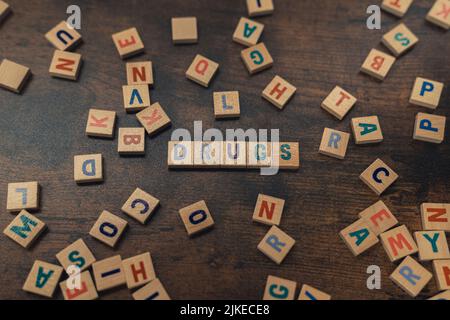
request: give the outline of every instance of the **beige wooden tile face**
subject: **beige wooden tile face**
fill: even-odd
[[[246,168],[247,164],[247,146],[246,142],[242,141],[223,141],[223,158],[222,167],[241,168]]]
[[[410,233],[405,225],[400,226],[380,234],[381,244],[382,242],[383,247],[388,255],[389,259],[393,262],[406,256],[416,253],[418,250],[417,246],[412,237]]]
[[[445,233],[444,231],[419,231],[414,233],[419,252],[419,258],[421,261],[425,261],[443,259],[450,259],[450,254],[449,249]]]
[[[113,34],[112,37],[114,43],[121,58],[124,59],[140,53],[144,51],[144,45],[136,28],[135,27]]]
[[[259,193],[257,200],[254,211],[253,216],[253,221],[259,222],[263,224],[271,226],[271,225],[275,225],[279,226],[281,219],[283,211],[285,200],[278,198],[265,195]]]
[[[23,290],[29,292],[46,297],[51,298],[57,285],[63,270],[60,266],[44,262],[36,259],[33,265],[23,286]]]
[[[197,17],[182,17],[178,18],[171,18],[172,34],[172,39],[174,44],[192,44],[198,42],[197,21]]]
[[[147,252],[142,254],[128,258],[122,261],[122,267],[125,274],[126,281],[128,289],[132,289],[142,285],[150,282],[156,278],[154,269],[150,253]]]
[[[425,230],[437,230],[450,231],[450,204],[438,203],[423,203],[420,208],[421,214],[422,228]]]
[[[367,74],[380,80],[384,80],[394,63],[396,59],[394,57],[375,49],[372,49],[361,67],[361,71]]]
[[[445,116],[441,116],[423,113],[417,113],[415,121],[415,127],[413,137],[416,141],[417,140],[438,144],[444,141],[445,134],[446,118]]]
[[[168,166],[171,168],[179,167],[180,168],[193,167],[193,141],[168,141]]]
[[[238,24],[233,35],[233,40],[236,42],[246,46],[253,46],[257,44],[260,37],[264,29],[264,25],[255,21],[242,17],[240,19]]]
[[[299,142],[272,142],[272,154],[273,156],[272,165],[275,166],[277,165],[276,160],[278,157],[278,167],[281,169],[295,170],[300,167]]]
[[[319,149],[319,153],[332,157],[340,159],[344,159],[345,157],[350,137],[350,134],[336,130],[331,129],[329,128],[325,128],[323,134],[321,142]]]
[[[88,118],[86,126],[86,134],[89,136],[111,138],[114,136],[114,128],[116,116],[116,112],[114,111],[95,109],[91,108],[89,111]]]
[[[77,53],[68,52],[59,50],[55,50],[54,53],[49,70],[49,73],[54,77],[56,77],[73,80],[77,80],[79,72],[81,65],[81,55]]]
[[[364,220],[367,225],[373,232],[376,236],[388,230],[398,224],[398,220],[396,218],[387,206],[381,200],[359,213],[359,217]]]
[[[6,59],[4,59],[0,65],[0,87],[12,91],[16,93],[20,93],[20,92],[31,73],[29,68]]]
[[[274,224],[264,237],[259,244],[257,248],[269,258],[277,264],[281,264],[289,252],[295,244],[295,240],[280,229]]]
[[[46,225],[45,223],[29,213],[25,210],[22,210],[3,231],[4,234],[25,248],[29,247],[33,241],[35,241],[42,231],[45,229]]]
[[[240,116],[240,112],[239,91],[230,91],[228,92],[213,92],[214,113],[216,119],[227,118],[236,118]]]
[[[381,7],[386,11],[398,17],[403,17],[408,10],[413,1],[414,0],[383,0],[382,5]]]
[[[40,188],[38,182],[34,181],[35,182],[26,182],[12,183],[8,183],[7,204],[7,211],[12,212],[17,212],[23,209],[27,209],[34,210],[39,208],[39,202]]]
[[[0,23],[8,16],[11,11],[10,6],[5,2],[0,0]]]
[[[298,300],[319,300],[317,301],[324,300],[331,300],[331,296],[311,286],[304,284],[299,295]]]
[[[90,230],[89,234],[93,237],[111,247],[114,247],[125,229],[127,225],[127,221],[114,215],[109,212],[105,210],[100,215],[98,219]]]
[[[378,243],[378,239],[376,235],[370,228],[368,224],[363,219],[359,219],[344,229],[340,231],[340,236],[352,253],[356,256],[362,253],[373,246]]]
[[[345,116],[351,109],[357,101],[357,99],[349,93],[340,87],[336,86],[321,104],[321,107],[330,113],[338,119],[342,120]]]
[[[178,210],[183,223],[189,236],[195,235],[200,232],[213,227],[214,223],[213,219],[209,210],[204,200],[198,202]]]
[[[66,23],[66,21],[62,21],[44,35],[46,38],[56,49],[64,51],[73,49],[77,45],[81,42],[82,37],[77,31]]]
[[[247,168],[253,168],[270,167],[272,160],[272,142],[247,142]]]
[[[159,200],[151,195],[147,193],[139,188],[136,188],[135,190],[124,204],[121,210],[128,215],[143,224],[145,224],[148,219],[159,205]]]
[[[84,183],[99,182],[103,181],[103,177],[102,156],[101,154],[92,154],[90,155],[80,155],[74,156],[74,180],[78,183]]]
[[[437,286],[439,290],[449,290],[450,288],[450,260],[446,259],[448,260],[436,260],[432,262],[435,277]]]
[[[382,37],[382,43],[397,57],[409,50],[415,45],[416,45],[419,40],[415,35],[405,24],[402,23],[397,26],[391,30]]]
[[[360,175],[360,179],[368,186],[377,194],[380,195],[392,184],[397,180],[398,176],[392,169],[381,160],[377,159]]]
[[[84,241],[81,238],[79,239],[56,254],[56,257],[60,263],[67,272],[69,266],[73,265],[79,267],[81,272],[86,269],[93,264],[96,260],[93,254]]]
[[[93,281],[89,271],[83,271],[80,276],[81,277],[80,282],[80,288],[74,288],[72,289],[68,288],[67,282],[71,280],[66,280],[59,283],[60,287],[63,294],[64,300],[94,300],[98,298],[98,295]]]
[[[205,87],[208,87],[210,82],[217,71],[219,67],[219,64],[199,54],[197,54],[192,63],[186,72],[186,77],[191,80]]]
[[[288,82],[279,76],[275,76],[272,81],[268,84],[262,93],[262,96],[278,108],[283,109],[288,102],[296,92],[296,88]]]
[[[143,287],[132,294],[133,299],[136,300],[171,300],[164,287],[158,278],[157,278],[152,281]]]
[[[356,144],[363,144],[378,143],[383,140],[383,136],[381,127],[379,122],[379,118],[376,116],[370,116],[367,117],[352,118],[351,124],[354,137]]]
[[[202,167],[217,168],[221,166],[223,161],[223,154],[222,156],[223,149],[223,141],[193,141],[194,150],[194,167]]]
[[[151,136],[156,134],[160,132],[171,125],[171,121],[167,114],[159,103],[155,103],[136,114],[137,119],[146,130],[148,135]]]
[[[411,93],[410,99],[410,103],[416,105],[432,109],[436,109],[439,104],[444,85],[443,83],[423,78],[417,77],[415,81],[414,86]]]
[[[92,267],[97,290],[101,291],[113,288],[122,285],[126,284],[125,274],[122,267],[122,260],[120,255],[117,255],[95,262]]]
[[[427,20],[442,28],[446,30],[450,30],[450,4],[448,0],[437,0],[434,4],[432,8],[429,12],[426,17]]]
[[[148,85],[126,85],[122,86],[124,106],[126,112],[135,112],[143,110],[151,105]]]
[[[263,300],[294,300],[297,283],[294,281],[289,280],[269,275],[266,284],[264,292]]]
[[[126,63],[127,83],[129,85],[143,85],[147,84],[151,87],[154,83],[153,74],[152,61],[142,61],[140,62],[132,62]]]
[[[273,66],[273,60],[271,56],[264,43],[261,43],[243,50],[241,52],[241,57],[247,69],[250,74],[254,74],[269,68]]]
[[[119,128],[118,139],[118,152],[121,154],[145,154],[145,128]]]
[[[416,297],[422,290],[432,278],[432,274],[411,257],[406,257],[390,276],[390,279],[411,296]]]
[[[248,12],[248,15],[251,17],[261,16],[273,14],[274,8],[273,0],[246,0]]]
[[[446,290],[448,291],[445,291],[434,296],[428,299],[429,300],[450,300],[450,290]]]

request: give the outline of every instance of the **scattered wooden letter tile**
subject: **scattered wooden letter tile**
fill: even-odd
[[[95,286],[89,271],[85,271],[79,274],[80,278],[79,288],[77,288],[77,281],[74,281],[74,279],[68,278],[67,280],[63,281],[59,284],[65,300],[94,300],[98,298],[98,294],[96,290]]]
[[[275,225],[279,226],[281,219],[285,202],[285,200],[278,198],[261,194],[259,194],[257,200],[254,211],[253,216],[253,221],[259,222],[270,226]]]
[[[395,270],[390,276],[390,279],[411,296],[416,297],[422,290],[432,278],[432,274],[428,271],[414,259],[408,256],[402,262]]]
[[[198,42],[197,21],[197,17],[181,17],[177,18],[171,18],[172,34],[172,40],[174,44],[193,44]]]
[[[223,148],[223,141],[193,141],[194,159],[194,167],[203,168],[201,167],[213,168],[217,168],[221,166],[223,162],[223,154],[222,156]]]
[[[156,278],[143,287],[133,293],[132,296],[134,300],[171,300],[164,287],[158,278]]]
[[[67,247],[56,254],[56,257],[60,263],[67,272],[69,266],[74,265],[82,271],[86,269],[93,264],[96,260],[93,254],[84,241],[80,238]]]
[[[246,0],[247,4],[248,14],[251,17],[261,16],[273,14],[274,8],[273,0]]]
[[[195,203],[181,209],[179,211],[180,216],[188,234],[190,236],[194,235],[200,232],[208,229],[213,227],[214,223],[213,219],[205,201],[201,200],[201,201]]]
[[[116,111],[103,110],[91,108],[89,111],[88,118],[86,126],[86,134],[89,136],[111,138],[114,136],[114,128],[116,116]]]
[[[405,24],[401,23],[387,33],[383,35],[382,39],[382,43],[397,57],[401,55],[412,48],[412,47],[416,45],[419,40],[411,30],[407,28]]]
[[[289,280],[269,275],[267,279],[266,285],[264,293],[263,300],[294,300],[296,291],[297,283],[294,281]]]
[[[301,289],[301,291],[299,295],[298,300],[316,300],[318,301],[323,300],[321,301],[327,300],[331,300],[331,296],[313,287],[306,284],[304,284]]]
[[[427,142],[440,144],[444,141],[445,133],[446,117],[437,115],[422,113],[417,113],[415,120],[415,125],[413,139]]]
[[[142,254],[128,258],[122,261],[122,267],[125,274],[126,281],[128,289],[132,289],[142,285],[150,282],[156,278],[154,269],[150,253],[147,252]]]
[[[136,28],[135,27],[113,34],[112,37],[114,43],[121,58],[124,59],[140,53],[144,51],[144,45],[142,41]]]
[[[27,79],[30,77],[31,73],[29,68],[6,59],[4,59],[0,65],[0,87],[12,91],[19,94],[24,85]]]
[[[265,142],[261,141],[259,142],[248,142],[247,145],[247,158],[248,156],[247,165],[248,168],[254,168],[269,167],[272,162],[272,142]]]
[[[146,84],[152,87],[154,82],[153,77],[153,70],[151,61],[143,61],[139,62],[132,62],[126,63],[127,83],[129,85],[142,85]]]
[[[439,290],[449,290],[450,288],[450,260],[446,259],[448,260],[434,260],[433,263],[433,268],[436,280],[436,283]]]
[[[214,113],[216,119],[227,118],[237,118],[240,116],[240,112],[239,91],[230,91],[228,92],[213,92]]]
[[[247,69],[250,74],[254,74],[269,68],[273,66],[273,60],[264,43],[261,43],[243,50],[241,52],[241,57]]]
[[[148,219],[159,205],[159,200],[151,195],[147,193],[139,188],[136,188],[135,190],[124,204],[121,209],[125,213],[138,221],[142,224],[145,224]]]
[[[418,77],[417,76],[414,86],[412,90],[410,99],[410,103],[416,105],[432,109],[436,109],[439,104],[444,85],[443,83]]]
[[[272,152],[273,156],[272,165],[277,166],[281,169],[285,169],[294,170],[298,169],[300,167],[299,144],[298,142],[272,142]],[[278,158],[278,164],[276,161]]]
[[[381,127],[379,121],[378,116],[370,116],[364,117],[352,118],[351,125],[354,136],[355,142],[357,144],[363,144],[378,143],[383,140],[383,136]]]
[[[274,262],[280,265],[289,252],[295,244],[295,240],[288,235],[276,226],[274,224],[258,245],[258,249]]]
[[[388,255],[389,259],[393,262],[406,256],[416,253],[418,250],[417,246],[412,237],[410,233],[405,225],[402,225],[395,228],[380,234],[381,244],[382,242],[383,247]]]
[[[264,25],[255,21],[248,19],[244,17],[241,17],[233,35],[233,40],[236,42],[246,46],[253,46],[257,44],[260,37],[264,29]]]
[[[271,82],[265,88],[262,93],[262,96],[267,100],[280,109],[283,109],[284,107],[292,97],[295,93],[297,89],[292,85],[288,82],[279,76],[275,76]]]
[[[436,0],[436,1],[432,8],[427,15],[426,18],[428,21],[446,30],[450,30],[450,4],[448,0]]]
[[[7,204],[7,211],[12,212],[17,212],[23,209],[27,209],[34,210],[39,209],[39,200],[40,188],[38,182],[34,181],[35,182],[26,182],[12,183],[8,183]]]
[[[92,154],[90,155],[80,155],[74,156],[74,180],[78,183],[84,183],[99,182],[103,181],[103,177],[102,154]]]
[[[51,298],[57,285],[63,270],[60,266],[52,264],[39,260],[35,260],[33,265],[23,286],[23,290],[29,292],[46,297]]]
[[[377,236],[370,228],[368,224],[364,219],[359,219],[344,229],[340,232],[340,236],[347,246],[352,252],[356,256],[357,256],[379,242]]]
[[[429,300],[450,300],[450,290],[446,290],[448,291],[445,291],[434,296],[428,299]]]
[[[141,127],[137,128],[119,128],[118,139],[118,150],[119,154],[137,155],[141,154],[145,154],[145,129]]]
[[[0,23],[10,14],[11,10],[9,5],[5,2],[1,0],[0,1]]]
[[[114,247],[125,229],[127,225],[127,221],[105,210],[100,214],[98,219],[90,230],[89,234],[93,237],[111,247]]]
[[[423,230],[437,230],[450,231],[450,204],[438,203],[423,203],[420,208],[421,212],[421,216],[422,226]]]
[[[122,260],[120,255],[116,255],[96,262],[92,265],[93,274],[95,281],[97,290],[101,291],[113,288],[122,285],[126,283],[125,274],[122,267]]]
[[[418,247],[419,255],[419,260],[424,261],[443,259],[450,259],[450,254],[449,249],[445,233],[444,231],[419,231],[414,233],[415,239]]]
[[[150,98],[149,89],[148,85],[122,85],[123,95],[124,107],[126,112],[135,112],[143,110],[151,105]]]
[[[403,17],[406,13],[411,5],[413,1],[414,0],[383,0],[381,7],[386,11],[398,17]]]
[[[54,53],[49,70],[49,72],[53,77],[57,77],[72,80],[77,80],[81,65],[81,54],[64,51],[59,50],[55,50]]]
[[[340,159],[344,159],[345,157],[350,137],[350,133],[343,132],[329,128],[325,128],[323,134],[321,142],[319,149],[319,153],[332,157]]]
[[[4,234],[25,248],[29,247],[33,241],[35,241],[40,234],[45,230],[46,225],[45,223],[29,213],[25,210],[22,210],[3,231]]]
[[[186,168],[193,167],[193,141],[168,141],[168,168],[174,168],[176,167],[181,168]]]
[[[150,136],[154,135],[163,130],[171,125],[171,120],[165,112],[161,105],[157,102],[148,107],[136,114],[138,120],[145,129],[148,135]]]
[[[219,64],[199,54],[197,54],[194,59],[192,63],[186,72],[186,77],[191,80],[205,87],[208,87],[210,82],[217,71],[219,67]]]
[[[65,21],[62,21],[44,35],[46,38],[56,49],[65,51],[70,50],[80,43],[82,38],[80,34]]]
[[[349,93],[340,87],[336,86],[321,104],[321,107],[336,117],[337,119],[342,120],[354,105],[357,101],[357,99]]]
[[[386,77],[389,71],[395,62],[396,61],[395,57],[391,56],[380,51],[375,49],[372,49],[362,66],[361,71],[367,74],[380,80],[384,80]]]
[[[368,186],[377,194],[380,195],[392,184],[397,180],[398,176],[393,170],[380,159],[376,159],[360,176],[360,179]]]
[[[380,200],[374,204],[366,209],[359,213],[359,217],[365,221],[369,227],[374,233],[377,236],[382,233],[390,229],[398,224],[398,220],[396,218],[386,205]]]
[[[232,168],[246,168],[247,164],[247,145],[245,141],[223,141],[223,158],[222,167],[227,168],[231,167]]]

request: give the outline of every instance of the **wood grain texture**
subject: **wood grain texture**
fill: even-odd
[[[51,78],[48,69],[54,49],[44,37],[45,33],[65,17],[66,8],[74,1],[44,1],[9,0],[13,13],[0,27],[0,56],[30,67],[33,75],[20,96],[0,89],[0,165],[0,202],[3,206],[0,227],[4,228],[14,216],[6,212],[7,182],[38,180],[41,186],[41,209],[35,216],[47,223],[49,229],[30,250],[25,250],[4,236],[0,236],[0,299],[40,299],[21,290],[35,259],[56,263],[55,254],[78,238],[83,238],[98,260],[119,254],[125,259],[147,251],[151,252],[157,276],[173,299],[261,299],[268,274],[311,285],[331,295],[333,299],[408,299],[407,295],[387,278],[394,268],[380,244],[358,257],[354,257],[337,233],[358,218],[357,214],[380,199],[357,176],[378,157],[391,163],[401,178],[380,197],[411,232],[420,230],[420,204],[424,202],[450,202],[450,133],[447,125],[446,139],[440,146],[412,140],[415,114],[425,109],[410,105],[408,101],[415,77],[421,76],[445,83],[441,104],[435,113],[449,117],[450,81],[450,34],[424,20],[433,1],[416,0],[403,21],[421,39],[416,47],[396,63],[385,81],[381,83],[358,72],[370,49],[379,48],[382,35],[400,22],[394,16],[382,13],[382,30],[368,31],[365,23],[368,0],[288,0],[276,1],[274,15],[256,19],[266,25],[262,38],[275,61],[272,69],[250,77],[240,58],[242,46],[232,41],[232,34],[241,16],[247,16],[245,1],[170,0],[160,1],[75,1],[82,9],[82,34],[84,43],[74,51],[83,55],[84,63],[77,82]],[[299,141],[302,166],[298,172],[282,172],[273,177],[261,176],[255,171],[169,171],[167,167],[167,145],[171,129],[147,140],[146,157],[120,157],[117,152],[117,131],[115,141],[85,137],[84,131],[90,107],[117,111],[117,127],[139,126],[135,116],[126,114],[123,108],[121,86],[127,83],[125,62],[121,60],[111,39],[112,34],[133,26],[137,28],[145,45],[145,53],[126,61],[152,60],[155,83],[150,99],[160,102],[173,122],[172,129],[183,127],[192,129],[194,120],[202,120],[204,128],[281,128],[281,141]],[[287,199],[280,228],[298,241],[281,266],[276,265],[255,248],[267,231],[267,227],[252,223],[252,213],[259,193]],[[380,145],[356,146],[351,140],[345,161],[319,155],[318,150],[324,126],[349,132],[351,117],[379,115],[385,139]],[[88,232],[103,209],[128,220],[129,226],[114,250],[90,237]],[[201,199],[205,200],[215,220],[214,230],[189,240],[177,211]],[[120,208],[137,186],[161,200],[161,206],[145,227],[121,213]],[[78,187],[73,180],[73,155],[101,153],[104,159],[104,183]],[[358,97],[358,102],[341,123],[320,107],[322,101],[337,84]],[[277,73],[298,88],[297,94],[282,112],[261,98],[261,92]],[[220,70],[207,89],[187,80],[183,75],[198,52],[220,63]],[[171,40],[170,17],[193,15],[198,17],[199,41],[198,45],[174,46]],[[235,90],[240,92],[241,116],[238,120],[214,121],[212,92]],[[382,290],[369,291],[366,287],[366,267],[374,263],[382,268]],[[123,286],[101,294],[101,299],[131,299],[130,291]],[[418,298],[425,298],[438,293],[432,280]],[[62,299],[61,290],[56,290],[55,298]]]

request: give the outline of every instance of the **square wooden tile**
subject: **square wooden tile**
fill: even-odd
[[[127,225],[127,221],[105,210],[99,215],[99,217],[91,229],[89,233],[91,236],[111,247],[115,247],[116,244],[121,236]]]
[[[297,90],[295,86],[292,85],[288,82],[279,76],[275,76],[271,82],[265,88],[262,93],[262,97],[264,98],[280,109],[283,109],[288,102],[293,96]]]
[[[46,297],[50,298],[53,297],[54,291],[57,285],[62,273],[63,269],[59,266],[42,261],[36,259],[33,265],[23,286],[23,290],[32,293]]]
[[[40,187],[37,181],[29,182],[8,183],[7,204],[7,211],[12,212],[18,212],[24,209],[34,210],[39,209],[40,199],[39,200],[40,192]]]
[[[274,8],[273,0],[246,0],[247,5],[248,15],[251,17],[261,16],[273,14]]]
[[[296,291],[297,283],[294,281],[289,280],[269,275],[266,284],[264,292],[263,300],[294,300]]]
[[[0,87],[11,91],[16,93],[20,93],[27,79],[30,77],[31,73],[29,68],[11,61],[7,59],[3,59],[2,63],[0,65]]]
[[[144,45],[136,28],[132,27],[134,28],[127,29],[123,31],[113,34],[112,37],[113,41],[120,56],[122,60],[140,53],[144,51]]]
[[[379,200],[379,201],[369,207],[358,214],[358,215],[368,226],[374,233],[377,236],[382,233],[390,229],[398,224],[398,221],[394,215],[391,211],[385,204],[383,201]]]
[[[432,274],[415,260],[410,257],[406,257],[390,276],[390,279],[412,297],[416,297],[428,283],[432,279]]]
[[[444,231],[418,231],[414,233],[415,238],[418,248],[420,261],[426,261],[444,259],[450,259],[450,253],[445,233]]]
[[[418,252],[418,248],[406,226],[402,225],[395,228],[380,234],[381,242],[391,262],[396,261],[406,256],[411,255]]]
[[[415,120],[415,125],[414,130],[413,139],[422,141],[427,142],[439,144],[444,141],[445,135],[446,117],[437,115],[422,113],[417,113]]]
[[[387,33],[383,35],[382,39],[382,43],[397,57],[401,55],[409,50],[418,43],[419,39],[417,37],[405,24],[402,23],[395,27]]]
[[[72,80],[77,80],[81,66],[81,54],[64,51],[59,50],[55,50],[49,69],[49,73],[54,77],[62,78]]]
[[[216,73],[219,67],[219,64],[199,54],[197,54],[185,74],[187,78],[205,87],[208,87],[210,82]]]
[[[321,301],[331,300],[331,296],[328,294],[313,287],[306,284],[304,284],[301,289],[301,291],[299,295],[298,300]]]
[[[281,219],[285,202],[285,200],[278,198],[262,194],[259,194],[257,200],[254,211],[253,216],[253,221],[255,221],[270,226],[275,225],[279,226]]]
[[[150,282],[156,278],[155,271],[153,265],[151,256],[149,252],[145,252],[145,253],[128,258],[122,261],[122,267],[125,274],[126,281],[128,289],[132,289]]]
[[[141,61],[139,62],[130,62],[126,63],[127,83],[129,85],[147,85],[151,87],[154,85],[152,61]]]
[[[257,247],[259,251],[260,251],[270,259],[279,265],[281,264],[294,245],[296,241],[291,237],[276,226],[274,224],[271,228],[260,242]]]
[[[265,142],[262,141],[258,142],[247,142],[247,168],[253,168],[270,167],[272,160],[272,142]]]
[[[45,35],[45,37],[56,49],[64,51],[74,49],[82,40],[82,36],[73,28],[65,21],[62,21],[59,23],[49,31]]]
[[[193,141],[168,141],[168,168],[186,168],[193,167],[194,162],[193,161]]]
[[[321,142],[319,149],[319,153],[332,157],[340,159],[344,159],[345,157],[350,137],[350,134],[345,132],[340,131],[328,128],[325,128],[323,134]]]
[[[396,61],[395,57],[394,57],[375,49],[372,49],[361,67],[361,71],[381,81],[385,79],[388,73],[395,62]]]
[[[434,4],[430,11],[428,13],[426,17],[426,20],[446,30],[450,30],[450,3],[446,0],[437,0]]]
[[[89,155],[78,155],[74,156],[74,180],[78,183],[84,183],[99,182],[103,181],[103,177],[102,154],[91,154]]]
[[[167,292],[162,284],[158,278],[156,278],[146,285],[133,293],[132,296],[134,300],[171,300]]]
[[[124,106],[126,112],[128,113],[133,112],[137,112],[143,110],[151,105],[149,90],[148,85],[126,85],[122,86]]]
[[[391,168],[380,159],[377,159],[360,175],[360,179],[368,186],[378,195],[380,195],[392,184],[397,180],[398,176]]]
[[[432,109],[436,109],[439,104],[444,85],[443,83],[423,78],[417,77],[414,84],[411,94],[409,102],[412,104]]]
[[[63,294],[64,300],[94,300],[98,298],[98,294],[96,290],[95,286],[89,271],[85,271],[80,274],[80,288],[75,287],[71,288],[70,286],[74,285],[70,279],[60,282],[60,288]]]
[[[379,242],[377,236],[370,228],[367,222],[363,219],[360,219],[340,231],[340,236],[347,246],[355,256],[357,256],[370,248]]]
[[[450,300],[450,290],[449,290],[442,292],[428,299],[429,300]]]
[[[413,0],[383,0],[381,7],[384,10],[398,17],[403,17],[406,13],[410,7],[413,2]]]
[[[227,92],[213,92],[214,114],[216,119],[227,118],[237,118],[240,116],[240,112],[239,91],[229,91]]]
[[[2,22],[11,12],[10,6],[5,2],[1,0],[0,1],[0,23],[2,23]]]
[[[149,218],[153,213],[159,205],[160,201],[156,198],[139,188],[136,188],[122,207],[121,210],[128,215],[138,221],[142,224],[145,224]]]
[[[193,44],[198,42],[197,19],[196,17],[180,17],[171,19],[172,33],[172,40],[174,44]]]
[[[45,223],[29,213],[25,210],[22,210],[3,231],[4,234],[16,242],[24,248],[28,248],[38,237],[46,227]]]
[[[365,117],[352,118],[351,125],[356,145],[357,144],[365,144],[378,143],[383,141],[383,137],[382,130],[380,125],[378,116],[369,116]]]
[[[450,288],[450,260],[448,259],[446,260],[434,260],[432,263],[437,286],[438,290],[449,290]]]
[[[275,166],[277,165],[276,160],[278,157],[278,168],[285,170],[295,170],[299,169],[300,165],[299,144],[298,142],[272,142],[272,154],[273,156],[272,165]]]
[[[241,57],[247,69],[250,74],[254,74],[262,71],[272,67],[273,63],[273,59],[270,54],[263,42],[241,51]]]
[[[194,167],[201,168],[205,167],[208,168],[218,168],[222,166],[223,158],[222,152],[223,152],[223,141],[193,141],[194,159]]]
[[[244,17],[241,17],[233,35],[233,40],[238,43],[247,46],[253,46],[257,44],[262,33],[264,29],[264,25],[258,22],[248,19]]]
[[[89,111],[88,118],[86,126],[86,135],[96,137],[113,138],[114,134],[114,129],[116,117],[116,112],[114,111],[97,109],[91,108]]]
[[[145,154],[145,129],[141,127],[137,128],[119,128],[118,139],[118,153],[124,155],[124,154],[131,155],[138,155]]]
[[[421,214],[422,228],[425,230],[437,230],[450,231],[450,204],[446,203],[423,203],[420,208]]]
[[[148,107],[136,114],[138,120],[145,129],[148,135],[152,136],[160,132],[165,129],[171,125],[171,120],[165,112],[161,105],[157,102]]]
[[[337,118],[337,119],[342,120],[355,104],[357,101],[357,99],[349,93],[340,87],[336,86],[321,104],[321,107]]]
[[[91,251],[82,239],[80,238],[56,254],[56,258],[66,271],[68,270],[69,266],[74,265],[82,271],[86,269],[92,265],[96,260],[96,259]]]
[[[102,291],[126,284],[125,274],[122,267],[122,260],[120,255],[116,255],[111,257],[95,262],[92,266],[93,275],[95,280],[97,290]]]
[[[202,200],[183,208],[179,210],[179,214],[189,236],[192,236],[200,232],[213,227],[214,225],[214,221],[205,201]]]
[[[232,168],[237,169],[242,168],[246,168],[247,164],[247,145],[245,141],[223,141],[223,161],[221,166],[225,168]]]

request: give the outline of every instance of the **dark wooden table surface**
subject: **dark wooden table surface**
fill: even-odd
[[[379,48],[382,35],[400,20],[382,12],[382,30],[369,31],[366,27],[366,7],[374,1],[348,0],[282,0],[277,2],[274,15],[258,19],[266,26],[262,37],[275,61],[273,69],[250,77],[239,57],[243,47],[232,41],[232,34],[240,17],[247,14],[245,0],[211,1],[76,1],[82,10],[82,35],[85,43],[75,51],[82,54],[84,62],[79,80],[74,82],[51,78],[47,70],[54,50],[43,35],[66,16],[65,10],[73,1],[44,1],[8,0],[14,12],[0,27],[0,58],[7,58],[30,67],[34,75],[20,96],[0,89],[0,202],[3,206],[0,227],[4,229],[14,216],[6,212],[7,183],[38,180],[41,186],[41,210],[35,214],[47,223],[49,229],[30,250],[25,250],[4,235],[0,235],[0,299],[35,299],[40,297],[22,291],[22,286],[35,258],[56,263],[55,253],[82,236],[98,260],[117,254],[127,257],[146,251],[151,252],[157,274],[173,299],[261,299],[268,274],[312,285],[329,293],[336,299],[406,299],[407,295],[387,278],[394,268],[380,244],[358,257],[354,257],[337,235],[339,231],[357,219],[358,213],[379,199],[359,178],[359,174],[378,156],[389,163],[401,177],[381,198],[412,232],[421,229],[419,207],[422,202],[450,202],[450,135],[440,146],[412,140],[415,113],[427,110],[407,103],[414,79],[419,76],[441,81],[446,85],[437,114],[449,116],[450,54],[450,34],[426,22],[425,17],[433,1],[416,0],[403,20],[420,39],[419,45],[395,64],[386,81],[381,83],[359,73],[359,68],[371,48]],[[256,171],[169,171],[167,167],[167,142],[173,129],[183,127],[193,130],[193,120],[202,120],[204,128],[280,128],[282,141],[300,141],[302,168],[297,172],[283,172],[271,177],[263,177]],[[159,101],[172,119],[172,129],[146,141],[146,157],[124,158],[117,154],[117,140],[92,139],[84,136],[88,109],[93,106],[118,111],[118,126],[138,126],[136,118],[123,111],[121,86],[126,83],[125,62],[120,59],[111,39],[111,34],[133,26],[137,27],[145,45],[145,53],[129,61],[149,59],[154,63],[155,87],[151,91],[152,101]],[[267,231],[267,227],[253,223],[251,218],[258,192],[287,199],[280,227],[298,241],[282,265],[278,267],[255,248]],[[351,142],[344,161],[317,154],[324,126],[350,132],[349,120],[354,116],[379,115],[385,139],[381,144],[362,147]],[[87,233],[103,209],[127,218],[130,226],[114,250],[90,237]],[[199,237],[190,240],[178,215],[178,209],[202,199],[206,201],[216,222],[215,229]],[[120,213],[120,207],[137,186],[159,198],[162,206],[145,227]],[[97,185],[77,186],[73,179],[73,155],[102,152],[105,165],[105,182]],[[319,107],[320,103],[335,85],[341,85],[360,100],[341,123]],[[277,73],[298,87],[298,93],[282,112],[261,98],[262,89]],[[239,90],[241,99],[241,118],[233,121],[214,121],[211,93],[222,90]],[[208,90],[186,79],[184,73],[197,52],[220,63],[220,71]],[[170,17],[197,15],[199,26],[198,45],[174,46],[171,42]],[[382,289],[371,291],[366,288],[366,268],[374,263],[382,269]],[[124,287],[100,294],[102,299],[130,299],[130,292]],[[419,296],[424,298],[437,293],[433,280]],[[58,288],[55,298],[63,298]]]

